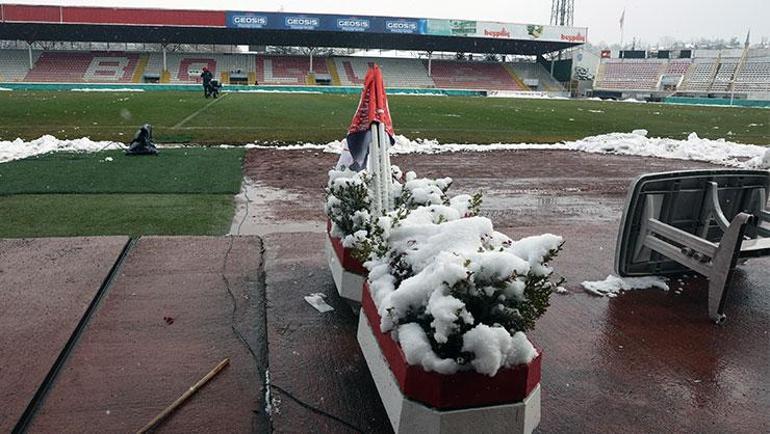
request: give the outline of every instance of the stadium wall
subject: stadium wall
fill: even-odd
[[[706,105],[729,106],[749,107],[758,108],[770,108],[770,101],[739,99],[734,99],[731,104],[730,99],[724,98],[706,98],[684,97],[668,97],[663,100],[664,103],[671,104],[694,105]]]
[[[113,84],[71,83],[37,83],[11,82],[9,83],[0,83],[0,88],[9,89],[13,91],[91,91],[95,92],[104,91],[177,91],[201,92],[202,88],[200,84],[135,84],[131,83]],[[228,85],[223,88],[223,92],[244,93],[303,93],[326,94],[360,94],[362,87],[350,86],[286,86],[264,85],[257,86],[243,85]],[[388,95],[461,96],[487,96],[487,91],[483,90],[402,88],[388,88]]]

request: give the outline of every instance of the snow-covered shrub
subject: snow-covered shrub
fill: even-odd
[[[399,218],[388,216],[376,220],[386,247],[378,250],[368,265],[370,290],[381,318],[380,330],[392,333],[404,351],[408,363],[422,365],[424,369],[449,374],[460,370],[471,369],[492,376],[501,368],[529,362],[536,356],[536,351],[524,334],[547,309],[550,295],[560,282],[552,282],[553,271],[547,263],[561,250],[562,238],[548,234],[515,241],[494,230],[489,219],[475,216],[466,218],[455,206],[432,205],[417,208]]]
[[[331,170],[329,174],[329,179],[326,191],[326,198],[325,211],[332,224],[331,234],[349,244],[353,243],[356,234],[360,237],[365,236],[369,229],[371,222],[371,217],[369,213],[371,203],[368,185],[370,181],[369,175],[365,172],[356,172],[348,170],[343,171]]]
[[[325,211],[332,224],[332,235],[341,239],[345,248],[352,248],[356,257],[363,261],[368,260],[373,252],[378,251],[384,248],[383,230],[380,224],[373,222],[370,210],[371,201],[369,186],[372,178],[365,171],[361,172],[330,170],[327,188]],[[460,195],[450,198],[445,194],[453,182],[451,178],[434,179],[418,178],[415,172],[408,172],[405,177],[398,166],[392,164],[391,169],[393,186],[392,192],[396,208],[389,214],[390,224],[402,219],[416,208],[427,205],[445,205],[447,210],[451,208],[459,211],[459,218],[478,215],[482,200],[481,192],[474,195]]]
[[[401,207],[412,210],[422,206],[439,205],[445,205],[450,206],[461,211],[461,217],[469,217],[478,215],[482,201],[482,194],[479,192],[473,195],[458,195],[450,198],[447,193],[453,182],[452,178],[447,177],[434,179],[426,178],[418,178],[414,171],[406,172],[404,184],[396,183],[393,188],[396,207]]]
[[[447,204],[449,200],[446,193],[453,181],[450,177],[434,179],[426,178],[418,178],[415,172],[410,171],[405,174],[404,184],[399,184],[395,186],[394,191],[396,202],[396,206],[402,206],[412,209],[417,207],[426,205]]]

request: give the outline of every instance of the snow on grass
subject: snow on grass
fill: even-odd
[[[588,137],[579,140],[550,144],[534,144],[526,143],[464,144],[442,143],[429,139],[410,139],[402,135],[396,136],[396,143],[391,149],[391,154],[434,154],[452,152],[482,152],[524,150],[560,150],[602,154],[609,154],[697,161],[733,167],[756,169],[770,169],[770,148],[754,145],[741,144],[721,139],[705,139],[692,132],[685,140],[665,138],[647,137],[647,130],[635,130],[630,133],[611,133]],[[17,139],[13,141],[0,141],[0,163],[52,151],[63,151],[92,152],[107,149],[121,149],[114,142],[93,142],[87,138],[68,140],[59,140],[49,134],[38,139],[28,142]],[[287,151],[306,150],[314,150],[340,154],[346,143],[342,140],[323,144],[267,145],[252,143],[245,145],[245,149],[267,149]],[[104,147],[111,143],[116,147]]]
[[[124,149],[125,145],[122,143],[107,141],[93,141],[88,138],[84,138],[69,140],[61,140],[49,135],[46,135],[31,141],[25,141],[21,139],[17,139],[13,141],[0,141],[0,163],[21,159],[51,152],[94,152],[106,150],[111,150]]]
[[[657,288],[668,292],[669,287],[665,278],[655,276],[651,276],[631,278],[621,278],[610,274],[604,281],[585,281],[581,283],[586,292],[599,296],[616,297],[622,291],[627,291],[641,289]]]
[[[508,150],[566,150],[600,154],[609,154],[698,161],[734,167],[749,168],[770,168],[770,152],[767,147],[737,143],[721,139],[702,139],[695,133],[691,133],[686,140],[666,138],[649,137],[646,130],[640,129],[627,133],[611,133],[587,137],[583,139],[552,144],[532,144],[526,143],[510,144],[500,143],[483,145],[479,144],[448,144],[429,139],[417,139],[413,140],[401,135],[395,137],[396,143],[391,149],[392,155],[417,153],[424,154],[433,154],[451,152],[486,152]],[[248,145],[252,148],[286,150],[317,150],[329,153],[340,153],[345,146],[344,140],[321,144],[301,144],[284,146],[272,145]]]
[[[561,95],[550,95],[546,92],[532,91],[488,91],[487,96],[491,98],[499,98],[522,99],[533,99],[556,100],[568,100],[571,98]]]
[[[145,92],[145,90],[140,88],[74,88],[70,90],[73,92]]]

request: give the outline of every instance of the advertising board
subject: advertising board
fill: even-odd
[[[283,30],[355,32],[387,34],[403,34],[521,40],[537,40],[551,42],[587,43],[587,29],[583,28],[528,24],[520,24],[466,20],[404,18],[396,17],[350,16],[315,14],[300,14],[243,12],[227,11],[226,16],[226,26],[232,28]]]

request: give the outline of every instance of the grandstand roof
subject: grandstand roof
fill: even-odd
[[[144,42],[151,43],[231,44],[337,47],[535,55],[564,49],[584,43],[587,38],[587,28],[443,19],[257,12],[148,9],[13,5],[0,5],[0,39],[38,41]]]

